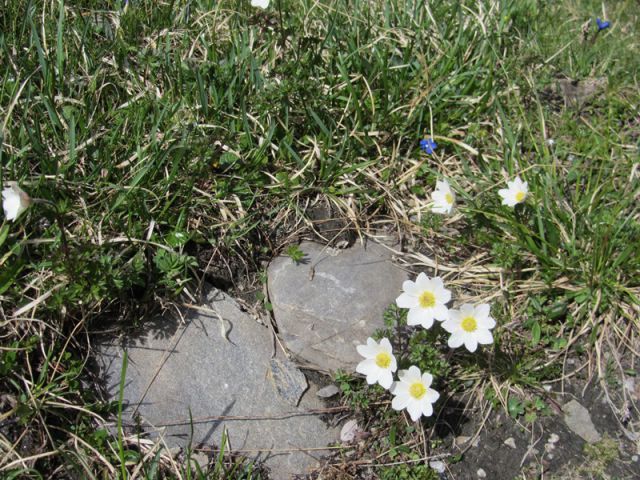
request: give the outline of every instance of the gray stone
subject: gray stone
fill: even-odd
[[[183,323],[167,318],[161,318],[149,325],[141,336],[123,341],[105,341],[99,348],[99,360],[106,374],[108,391],[112,399],[117,399],[124,351],[128,352],[128,366],[125,379],[123,423],[132,431],[138,420],[154,438],[161,434],[168,447],[202,444],[203,449],[221,446],[223,430],[227,429],[229,450],[241,454],[250,459],[264,461],[275,479],[285,479],[305,472],[316,465],[316,458],[326,453],[321,449],[338,439],[337,429],[328,429],[320,419],[308,410],[323,407],[316,395],[316,387],[312,385],[297,408],[286,403],[276,391],[273,380],[269,374],[274,344],[270,331],[242,312],[234,301],[215,289],[208,295],[206,304],[188,313]],[[190,440],[191,427],[194,435]]]
[[[340,392],[340,390],[337,385],[333,384],[330,384],[318,390],[317,395],[318,396],[322,398],[330,398],[334,396]]]
[[[595,443],[601,440],[601,436],[596,429],[592,421],[588,410],[578,402],[575,400],[571,400],[562,407],[564,414],[564,419],[569,429],[589,443]]]
[[[352,247],[342,250],[327,248],[313,242],[303,242],[299,247],[305,255],[304,262],[295,263],[288,257],[282,256],[275,259],[268,268],[268,283],[270,299],[281,337],[290,351],[316,368],[324,371],[342,369],[352,371],[362,358],[357,353],[356,346],[364,343],[376,330],[384,327],[383,313],[401,292],[402,283],[408,278],[407,273],[392,263],[390,251],[377,243],[369,242],[364,246],[358,242]]]

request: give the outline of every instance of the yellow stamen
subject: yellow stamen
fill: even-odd
[[[526,195],[525,192],[521,191],[519,191],[515,194],[515,198],[517,202],[522,202],[524,199]]]
[[[375,360],[376,365],[381,368],[387,369],[390,365],[392,360],[390,355],[386,352],[381,352],[376,355]]]
[[[409,393],[412,397],[416,399],[420,399],[425,395],[427,390],[422,382],[414,382],[409,388]]]
[[[452,194],[450,193],[446,193],[445,195],[445,199],[448,204],[453,204],[454,198]]]
[[[475,318],[471,316],[464,318],[461,323],[461,328],[465,331],[470,333],[476,331],[477,329],[477,322]]]
[[[419,303],[422,308],[429,308],[434,307],[436,303],[436,299],[434,294],[429,291],[425,291],[420,294],[419,299]]]

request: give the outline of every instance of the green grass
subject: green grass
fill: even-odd
[[[250,8],[249,1],[131,1],[125,10],[114,2],[56,2],[5,0],[0,3],[0,57],[1,181],[17,180],[30,195],[53,203],[36,203],[15,223],[4,223],[0,232],[0,309],[3,339],[0,362],[3,420],[10,425],[1,431],[3,457],[0,472],[13,476],[126,475],[143,462],[147,479],[181,468],[146,452],[134,443],[119,443],[100,428],[100,416],[116,413],[84,385],[91,333],[113,318],[131,326],[158,308],[159,302],[194,293],[210,257],[215,265],[234,258],[250,272],[287,247],[283,240],[311,200],[326,199],[358,229],[384,221],[393,222],[420,249],[451,269],[446,278],[465,299],[491,299],[498,324],[495,358],[477,367],[461,358],[447,378],[455,388],[499,386],[496,398],[506,398],[557,376],[565,351],[595,351],[599,367],[606,348],[625,349],[638,334],[639,256],[638,190],[640,32],[636,1],[626,0],[605,4],[612,27],[595,36],[594,17],[604,17],[602,2],[587,0],[540,1],[476,0],[431,2],[399,0],[385,2],[284,0],[265,11]],[[565,107],[555,92],[557,78],[584,79],[605,77],[608,84],[589,101]],[[425,207],[437,178],[448,177],[458,194],[460,215],[452,219],[434,218]],[[501,206],[496,191],[517,173],[528,181],[533,197],[514,211]],[[433,135],[440,146],[432,157],[419,152],[418,140]],[[588,37],[584,39],[582,25],[591,18]],[[439,361],[430,350],[424,364]]]

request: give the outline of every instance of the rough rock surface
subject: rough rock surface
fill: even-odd
[[[348,249],[338,250],[310,242],[303,242],[299,247],[306,256],[302,262],[296,263],[286,256],[277,257],[268,267],[268,283],[270,298],[280,335],[289,350],[315,367],[324,370],[353,370],[361,359],[357,353],[355,346],[364,342],[376,330],[383,327],[383,313],[400,293],[403,281],[408,278],[407,273],[392,263],[389,249],[370,241],[364,246],[358,242]]]
[[[286,479],[305,472],[317,462],[313,459],[323,454],[322,450],[301,451],[296,449],[322,448],[338,439],[337,431],[329,428],[315,415],[303,414],[310,408],[323,408],[313,385],[297,407],[288,404],[276,391],[273,379],[269,374],[274,342],[269,331],[242,312],[234,301],[215,289],[208,296],[206,304],[187,314],[185,324],[166,318],[157,320],[137,339],[105,342],[99,349],[99,361],[106,373],[108,390],[113,399],[117,399],[124,350],[128,351],[128,366],[124,391],[126,406],[123,416],[123,424],[135,425],[134,416],[140,414],[142,425],[162,436],[169,447],[188,445],[190,440],[189,414],[193,419],[193,438],[190,445],[220,446],[224,427],[228,430],[230,449],[248,457],[265,461],[274,479]]]
[[[562,407],[564,414],[564,419],[569,429],[585,440],[586,442],[593,443],[597,442],[601,440],[601,436],[596,429],[593,423],[588,410],[578,402],[575,400],[571,400]]]

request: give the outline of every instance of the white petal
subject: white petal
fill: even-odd
[[[489,316],[490,312],[490,308],[489,304],[480,304],[475,307],[475,317],[478,321],[479,320],[483,319]]]
[[[254,7],[259,7],[265,9],[269,6],[270,0],[251,0],[251,6]]]
[[[469,352],[473,352],[472,353],[476,351],[478,345],[478,341],[476,340],[475,336],[471,335],[467,335],[464,341],[465,346]]]
[[[377,354],[375,350],[371,347],[367,345],[357,345],[356,348],[357,352],[362,356],[366,358],[373,358]]]
[[[448,205],[447,206],[443,205],[435,205],[431,207],[431,211],[434,213],[441,214],[446,214],[450,213],[450,209]]]
[[[452,310],[449,310],[449,319],[444,321],[441,325],[444,330],[450,333],[453,333],[458,331],[460,326],[460,323],[458,319],[451,318],[451,314]]]
[[[410,379],[414,380],[420,380],[421,378],[421,374],[420,369],[416,366],[410,366],[408,370],[408,374]]]
[[[437,305],[431,310],[433,311],[433,315],[436,319],[440,321],[444,321],[448,319],[449,317],[448,313],[449,311],[447,307],[443,305]]]
[[[427,417],[431,416],[433,413],[433,408],[432,404],[427,401],[423,401],[421,404],[421,414]]]
[[[444,191],[446,194],[449,190],[450,192],[450,187],[448,183],[448,181],[444,180],[440,181],[436,181],[436,190]]]
[[[433,376],[429,373],[426,372],[422,374],[421,379],[421,380],[425,387],[429,387],[432,384],[433,380]]]
[[[484,329],[490,329],[494,328],[496,324],[495,320],[491,317],[487,317],[483,319],[477,319],[478,327]]]
[[[415,401],[410,401],[406,408],[412,420],[415,421],[419,420],[422,415],[422,408],[420,403]]]
[[[429,388],[428,390],[427,388],[427,393],[425,394],[425,398],[431,403],[435,403],[440,397],[440,395],[436,390]]]
[[[407,387],[406,383],[407,383],[409,378],[410,378],[408,370],[400,370],[398,373],[399,383],[398,381],[395,387],[395,388],[404,391],[408,388]]]
[[[470,304],[466,303],[460,307],[460,314],[461,318],[464,318],[468,316],[474,316],[475,310],[474,306]]]
[[[393,383],[393,377],[391,372],[389,371],[384,371],[379,375],[378,382],[383,388],[388,389],[390,388]]]
[[[407,406],[409,399],[408,395],[398,395],[393,398],[392,403],[391,405],[394,410],[400,411],[407,407]]]
[[[479,344],[487,345],[493,343],[493,338],[492,333],[488,330],[480,329],[482,330],[478,330],[475,334],[476,339]]]
[[[396,300],[396,305],[400,308],[413,308],[418,306],[419,302],[417,297],[409,295],[408,293],[402,293]]]
[[[461,346],[464,342],[464,338],[462,334],[461,334],[457,332],[456,333],[452,333],[451,337],[448,340],[448,344],[450,348],[457,348]]]
[[[421,272],[417,277],[415,282],[420,291],[424,291],[425,290],[425,286],[428,285],[429,279],[429,277],[423,272]]]
[[[377,372],[378,368],[373,359],[367,359],[362,361],[358,364],[356,368],[356,372],[364,375],[368,376],[375,372]]]
[[[402,287],[403,291],[417,297],[419,294],[419,289],[415,283],[416,282],[410,281],[412,280],[407,280],[403,282]]]
[[[397,364],[395,356],[392,355],[391,358],[391,363],[389,369],[392,372],[396,372],[397,368]]]
[[[390,342],[388,338],[387,339],[386,337],[381,339],[379,344],[382,351],[389,353],[393,352],[392,351],[392,347]]]
[[[407,318],[407,324],[411,326],[421,325],[428,330],[433,324],[433,316],[430,309],[412,308],[409,312]]]
[[[438,287],[440,288],[437,288],[435,292],[434,292],[439,303],[445,304],[449,302],[451,299],[452,295],[450,291],[442,287]]]

